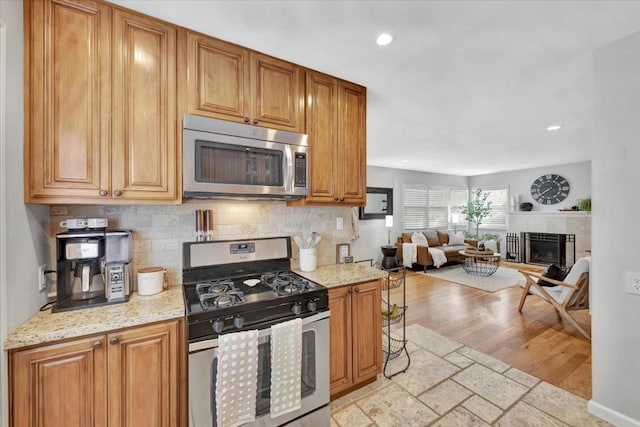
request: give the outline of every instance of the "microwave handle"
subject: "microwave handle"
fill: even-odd
[[[295,164],[293,158],[292,148],[289,144],[285,144],[284,151],[285,156],[284,161],[283,169],[284,175],[284,189],[286,194],[293,194],[294,176],[295,170],[294,172]]]

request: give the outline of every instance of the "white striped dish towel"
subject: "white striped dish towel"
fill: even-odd
[[[298,318],[271,326],[271,388],[270,407],[271,419],[301,408],[301,369],[302,347],[302,318]]]
[[[218,340],[218,359],[216,383],[216,402],[217,426],[235,427],[255,420],[257,385],[258,347],[258,330],[253,330],[219,335]]]

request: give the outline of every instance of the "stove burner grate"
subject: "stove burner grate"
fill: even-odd
[[[263,274],[261,277],[262,282],[266,284],[275,291],[279,295],[288,295],[302,293],[308,290],[310,287],[309,282],[299,277],[295,277],[291,272],[281,272],[279,273],[271,273]]]
[[[200,283],[196,284],[196,290],[199,296],[200,304],[204,310],[208,310],[235,305],[245,301],[244,293],[241,291],[235,288],[233,281],[229,280],[219,280],[219,281]]]

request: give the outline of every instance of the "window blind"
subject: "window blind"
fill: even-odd
[[[448,228],[449,208],[449,188],[438,188],[428,187],[428,228]]]
[[[461,214],[461,205],[468,205],[469,199],[469,192],[468,188],[451,188],[449,194],[450,215],[457,214],[460,216],[456,224],[456,227],[466,228],[467,224],[465,215]],[[450,224],[450,228],[452,228]]]
[[[493,187],[479,187],[483,192],[488,194],[487,201],[491,201],[491,213],[485,218],[483,220],[479,228],[500,229],[506,229],[506,222],[508,206],[508,186],[495,186]]]
[[[428,228],[428,215],[427,206],[428,192],[426,186],[413,186],[405,185],[403,188],[403,228],[406,230],[420,230]]]

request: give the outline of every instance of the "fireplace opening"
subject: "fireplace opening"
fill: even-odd
[[[566,268],[572,266],[575,262],[575,234],[569,234],[539,233],[528,232],[522,233],[523,246],[523,262],[530,264],[545,265],[555,264],[561,267]]]

